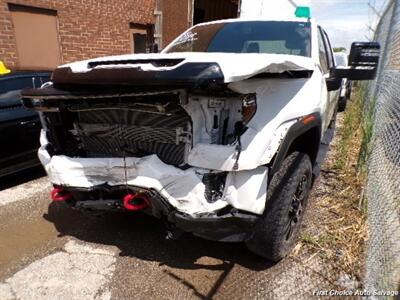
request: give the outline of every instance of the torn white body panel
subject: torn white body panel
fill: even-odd
[[[235,208],[260,214],[264,211],[267,188],[268,177],[268,169],[265,167],[260,167],[250,171],[233,172],[229,173],[226,181],[225,192],[225,200]]]
[[[153,189],[159,192],[170,204],[181,212],[194,216],[200,214],[209,213],[221,209],[229,204],[236,208],[261,215],[265,207],[266,186],[268,170],[265,166],[251,171],[229,173],[223,196],[220,200],[213,203],[208,202],[205,197],[205,186],[202,180],[202,175],[206,171],[193,168],[182,170],[164,163],[155,155],[139,158],[129,157],[125,158],[73,158],[65,156],[55,156],[51,157],[45,149],[47,142],[43,131],[41,137],[42,146],[39,150],[39,157],[52,183],[59,186],[88,188],[106,184],[113,186],[122,186],[127,185],[147,189]],[[250,197],[256,201],[247,201]]]
[[[325,114],[327,103],[320,94],[321,84],[324,80],[320,72],[316,70],[310,78],[298,79],[256,79],[237,82],[229,85],[232,90],[243,94],[256,93],[257,97],[257,111],[248,124],[248,130],[241,136],[242,150],[238,163],[238,170],[250,170],[269,163],[276,152],[282,140],[292,125],[301,117],[314,113]],[[197,143],[189,153],[189,164],[196,167],[225,171],[233,171],[237,156],[236,145],[216,145],[205,143]],[[327,126],[329,122],[325,121],[323,126]]]

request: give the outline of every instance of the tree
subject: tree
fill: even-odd
[[[333,50],[335,52],[347,52],[347,49],[344,47],[334,47]]]

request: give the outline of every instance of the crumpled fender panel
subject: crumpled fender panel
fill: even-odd
[[[236,92],[246,94],[255,92],[257,96],[257,112],[247,126],[248,128],[241,138],[242,149],[236,170],[251,170],[263,165],[269,164],[290,127],[301,118],[309,114],[326,112],[326,101],[322,101],[321,94],[324,80],[320,72],[314,72],[311,78],[291,79],[254,79],[230,84],[229,87]],[[189,164],[196,167],[226,171],[233,171],[236,162],[238,153],[235,145],[228,146],[204,144],[196,144],[189,154]]]

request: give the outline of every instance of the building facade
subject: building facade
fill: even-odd
[[[88,0],[0,0],[0,59],[12,70],[50,70],[61,64],[101,56],[148,52],[154,41],[162,47],[166,45],[191,25],[201,22],[227,18],[236,17],[238,10],[238,0]]]
[[[154,0],[87,0],[83,1],[75,0],[15,0],[11,2],[4,0],[0,0],[0,60],[4,61],[9,68],[16,69],[52,69],[59,64],[92,57],[133,52],[134,48],[133,42],[136,34],[136,40],[140,43],[140,35],[151,33],[154,22]]]

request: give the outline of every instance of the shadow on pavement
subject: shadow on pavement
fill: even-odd
[[[253,270],[264,270],[272,265],[270,262],[252,254],[243,243],[225,243],[210,241],[196,237],[190,234],[185,234],[176,240],[167,240],[165,225],[159,220],[141,213],[109,213],[99,216],[71,209],[62,203],[54,203],[49,204],[48,214],[43,215],[45,219],[53,223],[61,236],[69,235],[81,240],[94,243],[117,246],[120,250],[120,256],[134,256],[145,260],[158,261],[169,266],[184,269],[215,268],[218,266],[204,266],[193,263],[199,258],[205,256],[213,257],[226,261],[231,261]]]
[[[37,166],[29,169],[18,172],[14,174],[3,177],[0,178],[0,191],[3,190],[10,188],[14,186],[20,185],[39,178],[46,176],[46,174],[44,170],[41,166]]]
[[[156,219],[140,213],[110,213],[100,216],[96,216],[83,212],[70,209],[65,204],[53,203],[49,205],[48,214],[43,215],[45,219],[53,223],[61,236],[68,235],[87,242],[117,246],[120,250],[120,256],[126,256],[135,257],[143,260],[156,261],[161,265],[166,265],[173,268],[186,269],[192,270],[197,269],[217,270],[222,271],[220,278],[216,281],[214,286],[207,295],[197,295],[208,300],[216,293],[219,287],[236,264],[252,270],[259,271],[269,269],[273,264],[249,252],[243,243],[223,243],[210,241],[198,238],[190,234],[185,234],[177,240],[165,240],[166,231],[162,222]],[[202,257],[210,257],[221,260],[222,264],[212,265],[199,264],[197,260]],[[179,278],[171,272],[164,270],[168,275],[195,290],[190,284]]]

